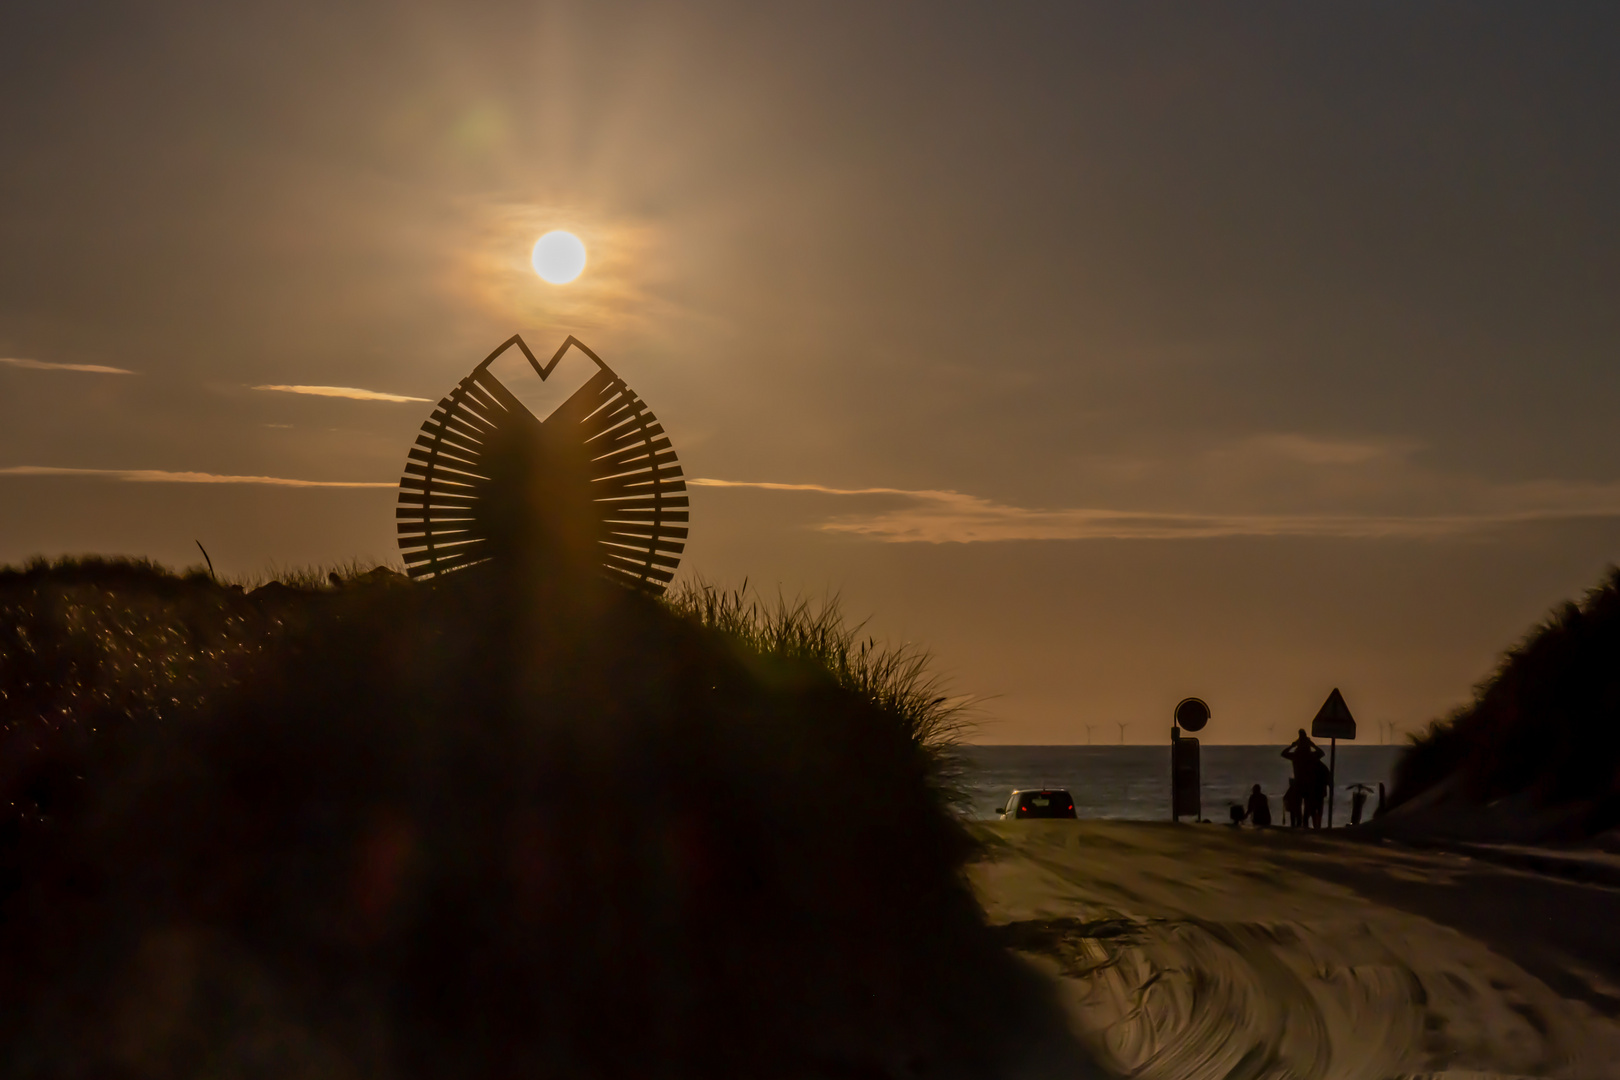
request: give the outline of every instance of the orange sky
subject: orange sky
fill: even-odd
[[[514,330],[547,353],[570,332],[589,342],[658,412],[695,483],[688,569],[712,580],[841,597],[880,634],[930,644],[961,691],[983,696],[988,742],[1100,741],[1162,741],[1175,701],[1199,693],[1215,708],[1208,742],[1262,741],[1302,725],[1337,685],[1374,741],[1383,722],[1410,730],[1451,708],[1546,608],[1591,584],[1620,551],[1619,365],[1620,15],[1610,4],[1107,5],[555,4],[219,7],[9,6],[0,19],[0,458],[0,560],[97,550],[191,564],[200,538],[224,573],[393,553],[393,483],[428,405]],[[529,246],[550,227],[577,231],[591,252],[578,282],[549,287],[527,265]],[[352,387],[365,395],[312,395],[287,388]]]

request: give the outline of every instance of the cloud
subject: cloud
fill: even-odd
[[[1522,486],[1501,489],[1502,506],[1487,511],[1436,515],[1281,513],[1230,514],[1140,511],[1097,508],[1034,509],[1007,505],[955,491],[882,488],[841,489],[822,485],[730,481],[695,477],[687,482],[699,486],[819,493],[846,497],[897,496],[902,504],[878,510],[836,515],[814,526],[821,531],[850,534],[887,542],[960,543],[1042,540],[1163,540],[1241,537],[1306,537],[1352,539],[1432,539],[1480,532],[1535,521],[1620,517],[1620,485]]]
[[[243,484],[311,488],[391,488],[397,486],[395,482],[319,481],[261,476],[243,476],[181,471],[146,470],[93,469],[38,466],[0,467],[0,476],[56,476],[97,478],[139,483]]]
[[[954,492],[946,491],[914,490],[878,487],[869,488],[845,489],[816,484],[803,484],[764,482],[734,481],[710,478],[689,478],[686,483],[701,486],[811,492],[845,496],[885,494],[916,497],[933,496],[956,496]]]
[[[356,400],[398,402],[428,402],[433,399],[401,395],[350,387],[295,385],[278,385],[255,385],[251,388],[258,391],[273,391],[327,397],[336,397]]]
[[[108,366],[88,364],[57,363],[24,358],[10,358],[0,357],[0,364],[10,365],[19,368],[32,370],[61,371],[86,373],[130,375],[136,373],[131,370]]]
[[[1408,440],[1364,441],[1320,438],[1301,434],[1279,433],[1255,436],[1247,441],[1248,446],[1265,454],[1309,465],[1357,465],[1375,462],[1400,460],[1419,448],[1418,443]]]

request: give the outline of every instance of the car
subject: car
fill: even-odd
[[[1003,807],[996,808],[1002,820],[1014,820],[1050,818],[1073,819],[1077,817],[1072,797],[1066,789],[1043,789],[1013,790]]]

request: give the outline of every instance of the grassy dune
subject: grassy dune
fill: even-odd
[[[846,623],[836,596],[818,605],[803,598],[768,603],[747,588],[728,589],[700,581],[684,583],[664,598],[672,611],[728,638],[737,649],[823,670],[838,684],[896,719],[928,757],[931,785],[952,804],[967,799],[962,762],[954,750],[974,727],[973,699],[953,692],[931,665],[931,655],[916,645],[890,646]]]
[[[738,594],[695,589],[664,604],[598,581],[514,580],[475,568],[427,586],[380,574],[338,587],[238,589],[137,564],[74,562],[0,574],[6,819],[0,841],[0,1069],[6,1075],[548,1076],[617,1071],[674,1076],[967,1076],[1088,1074],[1048,988],[999,948],[961,874],[975,846],[948,808],[942,754],[960,714],[914,653],[891,654],[844,628],[833,609],[766,607]]]
[[[1569,602],[1555,611],[1504,656],[1496,671],[1478,686],[1473,701],[1419,735],[1397,765],[1391,804],[1406,807],[1407,826],[1469,837],[1531,840],[1591,837],[1620,826],[1620,569],[1615,569],[1579,602]]]

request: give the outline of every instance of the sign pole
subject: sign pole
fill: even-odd
[[[1327,827],[1331,830],[1333,823],[1334,789],[1336,785],[1336,737],[1332,737],[1330,741],[1330,783],[1328,795],[1328,813]]]
[[[1177,762],[1176,746],[1180,733],[1179,727],[1173,724],[1170,735],[1172,752],[1171,757],[1171,781],[1170,785],[1171,817],[1173,823],[1179,824],[1177,793],[1176,760]]]
[[[1311,723],[1310,736],[1316,739],[1327,738],[1331,739],[1329,778],[1329,789],[1327,793],[1327,812],[1328,828],[1333,824],[1334,790],[1336,783],[1336,740],[1341,737],[1352,740],[1356,739],[1356,723],[1339,689],[1335,687]]]

